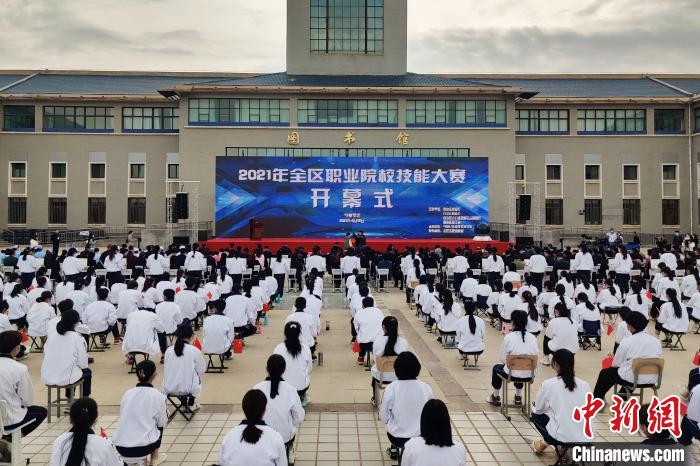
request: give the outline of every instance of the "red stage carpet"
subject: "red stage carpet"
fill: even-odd
[[[303,247],[310,252],[314,246],[320,246],[323,252],[328,252],[334,244],[343,244],[342,239],[290,238],[264,238],[260,240],[251,240],[244,238],[214,238],[206,242],[207,248],[213,251],[218,251],[227,248],[231,249],[239,246],[251,250],[259,245],[268,246],[273,253],[285,244],[293,250],[299,246]],[[467,244],[473,252],[478,248],[496,247],[499,253],[503,253],[510,243],[497,241],[475,241],[471,239],[449,238],[386,239],[376,239],[368,238],[368,246],[377,251],[385,251],[390,244],[401,252],[408,246],[433,248],[438,244],[454,251],[458,247],[463,247]]]

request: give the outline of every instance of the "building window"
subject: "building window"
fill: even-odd
[[[48,223],[53,225],[58,224],[67,224],[67,199],[64,197],[60,198],[49,198],[48,207]]]
[[[27,192],[27,173],[26,162],[10,162],[9,169],[9,176],[8,185],[9,183],[8,194],[9,197],[18,196],[26,196]]]
[[[323,125],[332,126],[398,126],[398,100],[332,100],[322,99],[314,100],[300,99],[298,103],[298,125],[303,126]]]
[[[695,132],[700,132],[700,107],[694,109],[695,123],[694,128],[695,126]]]
[[[179,164],[167,164],[167,178],[170,179],[179,179]]]
[[[56,179],[65,179],[66,177],[66,163],[51,163],[51,178]]]
[[[602,198],[601,165],[593,164],[595,165],[584,165],[584,198]]]
[[[665,226],[676,226],[680,224],[680,213],[679,209],[680,201],[679,199],[662,199],[662,224]]]
[[[545,199],[545,221],[547,225],[563,225],[563,199]]]
[[[43,108],[44,114],[44,131],[66,131],[81,132],[85,131],[96,132],[113,132],[113,108],[109,107],[46,106]]]
[[[189,124],[196,125],[256,126],[262,125],[275,126],[288,126],[290,121],[289,114],[289,100],[283,99],[189,99]]]
[[[426,126],[449,127],[506,127],[506,100],[408,100],[406,113],[407,125],[417,127]]]
[[[133,179],[141,179],[145,178],[145,164],[136,163],[132,163],[131,165],[130,163],[130,178]]]
[[[641,199],[623,199],[623,225],[641,225]]]
[[[26,224],[26,197],[8,197],[8,224]]]
[[[127,220],[128,224],[146,224],[146,198],[128,198],[128,216]]]
[[[545,168],[545,174],[546,178],[545,183],[545,197],[563,198],[562,168],[562,166],[558,164],[548,164]]]
[[[525,169],[525,165],[515,165],[515,181],[525,181],[526,177]]]
[[[179,108],[175,107],[125,107],[123,110],[123,132],[178,132],[178,128]]]
[[[99,225],[106,224],[106,198],[102,197],[103,198],[88,198],[88,224],[95,225]]]
[[[623,165],[623,198],[640,198],[640,193],[639,165]]]
[[[563,110],[527,109],[525,110],[518,110],[516,114],[517,120],[517,127],[516,134],[531,134],[535,133],[546,134],[569,134],[569,110]]]
[[[609,109],[605,110],[578,110],[577,114],[578,134],[644,134],[646,131],[646,111],[642,109]]]
[[[226,147],[226,156],[237,157],[321,157],[398,157],[402,158],[415,157],[441,158],[446,157],[470,157],[470,148],[301,148],[279,147]]]
[[[678,164],[662,164],[662,198],[677,198],[679,195],[678,170]]]
[[[313,53],[349,53],[382,54],[384,49],[384,0],[311,0],[310,25],[310,48]]]
[[[682,134],[685,132],[684,127],[684,109],[654,109],[654,118],[655,134]]]
[[[3,130],[8,131],[35,131],[35,106],[4,105],[4,109]]]
[[[12,162],[11,165],[11,177],[14,178],[26,178],[26,163],[24,162]]]
[[[547,165],[546,168],[546,179],[549,181],[560,181],[561,179],[561,165]]]
[[[602,224],[602,199],[585,199],[584,204],[584,223],[587,225],[598,225]]]
[[[90,166],[90,177],[94,179],[103,179],[105,178],[106,170],[106,165],[103,163],[91,163]]]

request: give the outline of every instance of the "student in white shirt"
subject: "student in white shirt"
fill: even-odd
[[[542,440],[533,440],[532,447],[536,454],[542,454],[549,445],[576,444],[593,442],[585,434],[583,430],[583,424],[572,420],[572,407],[586,405],[586,395],[592,391],[589,384],[582,379],[575,377],[574,366],[574,354],[565,349],[559,349],[552,356],[552,367],[558,376],[544,380],[535,399],[530,420],[542,437]]]
[[[373,341],[382,334],[382,324],[384,317],[383,312],[374,306],[374,299],[370,297],[365,297],[362,301],[362,309],[357,312],[353,322],[357,335],[357,340],[359,344],[359,353],[357,359],[358,364],[364,364],[365,354],[373,351]]]
[[[164,354],[167,348],[164,331],[164,327],[153,310],[137,310],[129,314],[127,318],[127,326],[122,347],[122,353],[130,359],[134,356],[130,353]],[[159,334],[163,334],[161,339]]]
[[[532,284],[537,288],[538,292],[542,292],[543,279],[546,272],[547,264],[546,258],[542,254],[542,249],[538,247],[535,250],[535,254],[525,261],[527,267],[528,273],[532,278]]]
[[[169,267],[169,263],[165,258],[162,251],[158,245],[156,245],[146,260],[146,267],[149,271],[148,275],[154,278],[156,283],[163,279],[164,274]]]
[[[177,326],[183,321],[182,313],[179,305],[174,302],[175,296],[175,291],[172,289],[165,289],[163,292],[163,296],[164,300],[156,305],[155,312],[163,326],[165,335],[172,335],[176,332]]]
[[[629,330],[627,323],[627,319],[628,315],[632,312],[630,308],[623,306],[620,310],[620,321],[617,325],[615,329],[615,342],[613,350],[613,355],[616,353],[619,346],[622,341],[627,337],[633,335]]]
[[[155,281],[154,277],[150,276],[145,279],[141,292],[142,306],[145,310],[154,311],[157,304],[160,300],[159,294],[155,286]]]
[[[273,276],[277,282],[278,286],[277,285],[276,299],[280,301],[283,296],[284,292],[284,285],[286,277],[290,271],[290,267],[289,262],[285,261],[281,252],[282,251],[278,251],[275,260],[272,261],[270,265],[272,272]]]
[[[191,247],[191,251],[187,253],[185,260],[184,266],[188,277],[198,278],[201,279],[203,270],[206,266],[206,261],[204,257],[200,251],[199,253],[199,246],[197,243],[193,243]]]
[[[191,324],[185,322],[177,327],[175,344],[166,350],[164,360],[164,373],[162,387],[163,392],[167,395],[174,395],[184,398],[184,402],[194,411],[199,410],[199,406],[194,399],[201,393],[202,387],[201,376],[206,371],[206,366],[200,350],[190,344],[194,334]]]
[[[487,311],[489,307],[488,301],[492,291],[491,287],[488,283],[487,278],[485,274],[481,274],[478,281],[479,283],[476,289],[476,298],[477,308],[483,311]]]
[[[618,314],[621,303],[621,297],[617,287],[611,278],[606,278],[597,299],[597,306],[603,314],[611,315]]]
[[[231,319],[234,325],[236,335],[240,338],[244,338],[255,334],[257,330],[255,325],[257,318],[257,313],[253,307],[250,298],[241,294],[241,288],[240,284],[234,284],[230,296],[225,299],[225,306],[224,315]]]
[[[580,279],[580,283],[578,283],[574,289],[574,297],[578,297],[580,293],[584,293],[588,296],[588,300],[592,303],[595,304],[597,300],[597,293],[596,286],[590,283],[589,279],[585,275]]]
[[[493,390],[486,402],[495,406],[501,406],[500,390],[503,382],[499,375],[506,375],[510,372],[506,364],[508,355],[532,355],[536,357],[539,353],[535,336],[526,331],[527,321],[528,318],[526,313],[522,311],[514,311],[511,317],[512,318],[513,330],[504,337],[501,347],[500,354],[501,363],[493,365],[491,385]],[[515,396],[514,401],[516,405],[522,403],[521,391],[523,386],[522,383],[515,382]],[[530,371],[513,371],[512,378],[533,378],[535,374]],[[508,400],[503,400],[503,402],[508,402]]]
[[[32,306],[27,314],[28,328],[28,336],[38,338],[44,343],[48,334],[48,322],[56,316],[54,309],[51,305],[52,294],[49,290],[44,290],[41,295]]]
[[[8,316],[11,324],[15,325],[18,330],[26,329],[28,325],[26,316],[29,310],[30,306],[26,298],[23,294],[23,286],[20,284],[16,284],[11,288],[11,292],[5,296],[5,301],[7,301],[9,308]]]
[[[578,340],[578,322],[574,320],[571,315],[571,310],[567,305],[560,301],[554,307],[554,319],[550,320],[545,335],[543,342],[543,357],[540,362],[544,365],[549,365],[551,354],[559,349],[567,349],[573,353],[577,352],[579,347]]]
[[[379,411],[379,418],[387,427],[387,435],[391,444],[388,453],[392,459],[398,458],[398,449],[404,446],[410,438],[420,436],[420,418],[425,403],[433,397],[432,389],[425,382],[418,380],[421,368],[420,362],[413,353],[406,351],[399,354],[394,364],[394,369],[397,379],[385,389]]]
[[[504,291],[499,298],[499,315],[501,322],[501,333],[504,335],[510,332],[511,326],[511,313],[521,304],[522,300],[514,289],[512,282],[504,282]]]
[[[311,402],[307,394],[310,384],[310,375],[313,363],[310,348],[301,341],[301,325],[295,321],[290,321],[285,324],[284,331],[285,340],[274,348],[273,354],[279,354],[285,359],[286,367],[283,378],[295,388],[303,406],[305,407]]]
[[[150,456],[150,466],[162,464],[166,459],[167,455],[159,453],[164,428],[168,420],[166,406],[166,398],[161,391],[153,387],[153,382],[157,374],[156,365],[152,360],[145,360],[136,365],[136,373],[138,380],[138,384],[125,392],[121,400],[120,407],[119,423],[113,439],[117,451],[125,458],[134,458]]]
[[[406,340],[398,336],[398,320],[392,316],[388,316],[383,319],[382,324],[383,334],[379,336],[374,340],[373,347],[375,358],[385,356],[395,356],[407,350],[408,346]],[[396,378],[394,371],[388,372],[380,372],[375,361],[371,369],[372,379],[372,404],[376,405],[379,401],[374,399],[375,387],[376,383],[380,382],[393,382]]]
[[[520,275],[517,271],[516,265],[514,263],[510,263],[507,268],[508,270],[504,274],[502,280],[503,283],[511,282],[515,286],[520,284],[522,279]]]
[[[187,288],[180,291],[181,292],[176,292],[175,301],[180,307],[183,319],[188,319],[190,323],[198,325],[197,318],[202,299],[198,294],[196,290],[197,288],[197,283],[195,279],[191,277],[188,277],[185,282]]]
[[[70,309],[63,312],[56,328],[56,334],[49,336],[44,348],[44,357],[41,369],[41,379],[43,384],[63,386],[72,384],[82,379],[82,394],[86,397],[90,396],[92,373],[88,366],[87,344],[85,338],[74,330],[80,321],[77,311]]]
[[[536,299],[540,291],[533,283],[533,280],[530,274],[525,274],[523,278],[523,282],[524,282],[521,286],[517,291],[521,297],[525,291],[529,291],[531,293],[532,297]]]
[[[557,282],[557,286],[560,285],[564,286],[565,292],[565,296],[568,298],[573,298],[574,295],[575,281],[571,273],[567,272],[569,271],[562,270],[560,274],[560,278]]]
[[[689,322],[688,314],[681,304],[678,299],[677,291],[672,288],[666,288],[667,301],[661,307],[656,322],[655,330],[657,336],[662,332],[666,335],[665,343],[671,344],[671,333],[684,333],[688,332]]]
[[[104,259],[104,265],[106,272],[106,278],[109,285],[111,288],[115,283],[119,283],[123,282],[122,269],[122,262],[123,256],[119,253],[116,245],[112,245]]]
[[[76,278],[73,283],[74,283],[74,289],[66,294],[65,299],[70,299],[73,303],[73,309],[78,312],[82,321],[84,317],[84,312],[87,305],[89,301],[89,295],[84,291],[85,285],[85,281],[81,278]]]
[[[659,358],[662,354],[661,344],[659,340],[646,332],[648,321],[640,312],[630,312],[626,319],[629,330],[632,334],[624,339],[620,344],[613,359],[612,366],[600,371],[593,393],[596,398],[604,399],[608,391],[616,384],[631,386],[634,378],[632,370],[633,360],[641,358]],[[639,375],[638,384],[651,384],[656,383],[658,377],[652,373],[648,375]]]
[[[599,346],[601,343],[601,322],[600,313],[593,303],[589,302],[587,293],[580,293],[578,296],[579,305],[578,303],[575,309],[575,319],[572,319],[578,326],[579,337],[597,335],[596,341]]]
[[[420,425],[420,435],[412,438],[406,443],[401,462],[402,466],[462,466],[466,464],[467,454],[465,446],[461,443],[453,440],[449,413],[447,407],[440,399],[430,399],[425,404],[421,412]]]
[[[89,304],[86,308],[84,314],[83,323],[88,326],[91,334],[99,334],[103,345],[105,344],[106,335],[111,331],[114,339],[114,344],[120,344],[122,341],[116,324],[117,320],[116,310],[113,304],[108,301],[109,291],[105,288],[99,288],[97,291],[97,300]]]
[[[301,330],[301,339],[302,343],[309,347],[315,360],[316,337],[318,331],[314,317],[309,313],[305,313],[306,299],[298,296],[295,301],[295,311],[288,315],[285,321],[285,325],[290,322],[295,322],[299,323]]]
[[[629,289],[630,272],[633,267],[633,262],[629,253],[624,245],[619,245],[619,252],[616,254],[612,264],[612,268],[616,273],[616,282],[620,289],[623,297],[628,293]]]
[[[642,313],[648,319],[650,302],[643,287],[643,284],[638,280],[633,280],[631,283],[631,292],[625,297],[624,306],[629,308],[633,311]]]
[[[304,419],[305,413],[295,388],[282,378],[286,369],[286,362],[283,356],[277,354],[273,354],[268,358],[266,366],[268,377],[263,381],[257,384],[253,388],[264,393],[267,399],[267,406],[263,421],[281,435],[287,454],[287,461],[294,464],[294,453],[293,446],[297,429]]]
[[[36,271],[38,267],[35,257],[31,253],[31,249],[26,247],[17,262],[17,268],[20,275],[22,284],[25,290],[30,287],[35,276]]]
[[[0,303],[0,332],[11,330],[15,330],[15,328],[10,322],[8,317],[9,307],[8,303],[4,299]],[[23,355],[23,352],[19,353]]]
[[[21,350],[21,336],[19,332],[12,330],[0,332],[0,399],[7,401],[7,412],[2,421],[6,431],[14,430],[17,426],[30,422],[22,430],[22,435],[26,436],[37,428],[47,416],[46,408],[34,405],[34,394],[32,381],[26,366],[16,361],[17,357]]]
[[[288,466],[283,437],[271,427],[265,424],[263,420],[267,409],[267,397],[261,390],[253,389],[245,394],[242,401],[242,409],[245,415],[245,420],[239,425],[231,429],[224,438],[220,449],[219,460],[219,466],[236,466],[240,465],[253,466]]]
[[[686,307],[689,314],[689,319],[696,323],[700,323],[700,283],[697,290],[691,295],[690,300],[686,303]]]
[[[222,268],[217,269],[218,276],[217,277],[216,283],[221,294],[220,298],[224,300],[230,296],[232,289],[233,285],[233,281],[227,273],[226,269],[222,267]]]
[[[447,289],[443,289],[441,296],[442,301],[439,308],[437,308],[435,314],[437,327],[440,335],[437,340],[442,343],[442,338],[449,335],[456,335],[459,320],[463,316],[463,312],[461,306],[453,300],[452,290]]]
[[[206,354],[222,354],[229,358],[231,357],[231,348],[235,333],[233,321],[224,315],[225,303],[222,299],[209,302],[209,316],[204,319],[203,328],[203,337],[202,352]]]
[[[591,278],[591,272],[594,266],[594,261],[592,255],[588,250],[588,246],[582,242],[581,247],[579,252],[577,252],[574,258],[573,269],[577,270],[577,277],[580,281],[585,276],[590,282]]]
[[[454,278],[454,288],[457,290],[461,290],[463,283],[467,276],[472,277],[469,274],[470,269],[468,260],[463,254],[459,253],[452,258],[452,263]]]
[[[138,283],[134,280],[127,281],[127,288],[119,293],[117,307],[117,317],[120,322],[126,322],[126,320],[131,313],[137,311],[144,306],[141,296],[141,294],[138,289]]]
[[[61,268],[64,272],[65,280],[71,282],[82,275],[85,271],[85,268],[77,257],[78,251],[74,248],[70,248],[68,252],[66,257],[61,264]]]
[[[76,400],[70,407],[70,420],[72,427],[69,431],[62,434],[54,441],[51,453],[50,466],[80,466],[84,465],[105,466],[123,466],[123,462],[109,439],[102,438],[99,434],[93,433],[93,427],[98,415],[97,403],[91,398],[86,397]]]
[[[670,270],[675,272],[678,266],[677,256],[671,250],[671,245],[666,245],[664,253],[660,255],[659,260],[665,264]]]
[[[473,272],[469,268],[466,273],[467,277],[463,280],[460,287],[458,288],[463,301],[476,301],[477,289],[479,283],[473,276]]]
[[[412,266],[406,270],[405,276],[406,278],[406,303],[410,303],[411,293],[413,293],[414,289],[419,282],[421,277],[424,273],[423,267],[419,259],[415,259]]]
[[[482,261],[482,273],[486,272],[489,283],[492,287],[496,280],[500,280],[505,270],[505,266],[502,258],[497,254],[495,249],[487,249],[485,251],[487,255]]]
[[[468,355],[479,355],[484,352],[485,323],[480,317],[474,316],[476,309],[476,304],[468,301],[465,305],[465,314],[458,322],[456,337],[457,345],[461,360]]]
[[[516,309],[526,312],[528,316],[526,330],[535,336],[539,335],[543,328],[540,316],[537,308],[535,299],[530,291],[525,291],[522,295],[522,302]]]
[[[681,291],[681,302],[687,302],[697,290],[700,283],[700,275],[696,266],[690,266],[686,274],[681,281],[680,287]]]

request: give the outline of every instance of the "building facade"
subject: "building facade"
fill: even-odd
[[[215,165],[216,156],[488,157],[491,222],[509,223],[513,204],[511,183],[539,184],[540,188],[540,216],[543,227],[589,227],[653,233],[700,229],[700,75],[423,75],[406,72],[406,0],[288,0],[287,72],[257,75],[230,73],[210,74],[111,72],[0,71],[0,182],[7,185],[7,196],[0,199],[0,228],[13,230],[78,229],[128,225],[135,228],[166,223],[166,203],[180,187],[178,181],[198,181],[198,220],[214,221]]]

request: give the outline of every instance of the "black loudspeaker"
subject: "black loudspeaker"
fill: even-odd
[[[534,246],[534,241],[533,237],[527,236],[516,236],[516,248],[521,249],[528,248]]]
[[[508,242],[509,240],[509,231],[499,231],[499,235],[498,240],[501,242]]]
[[[519,207],[517,213],[517,223],[524,223],[530,220],[531,210],[531,195],[523,194],[519,196]]]
[[[175,221],[186,219],[189,217],[188,206],[188,193],[184,192],[176,192],[175,202],[173,208],[173,216]]]

